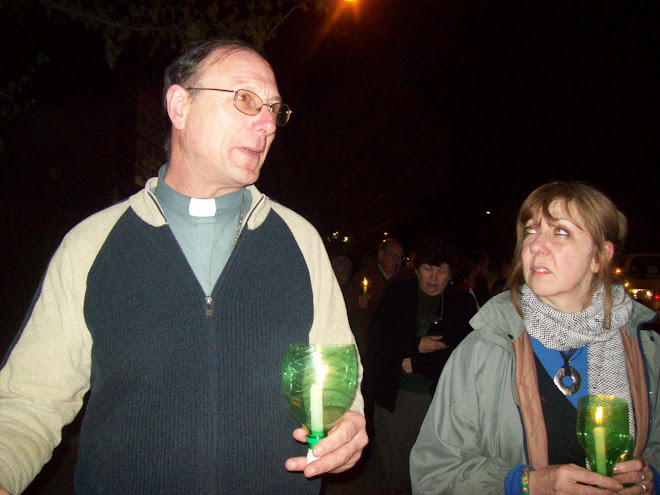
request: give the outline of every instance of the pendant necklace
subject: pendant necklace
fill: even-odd
[[[568,351],[559,351],[564,361],[563,365],[556,373],[553,380],[558,389],[565,395],[573,395],[580,389],[581,383],[581,376],[577,370],[569,365],[574,354],[576,359],[581,354],[582,348],[580,348],[578,353],[576,356],[575,354],[579,349],[572,349]],[[568,386],[563,383],[563,379],[567,376],[571,378],[573,383]]]
[[[439,325],[442,320],[443,320],[444,316],[444,290],[441,294],[440,314],[432,317],[430,321],[430,325],[433,326]]]
[[[444,289],[441,293],[441,311],[439,316],[434,317],[434,323],[436,323],[436,324],[443,320],[444,316]]]

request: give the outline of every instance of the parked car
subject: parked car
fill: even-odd
[[[657,312],[660,312],[660,253],[641,253],[639,254],[631,254],[624,257],[621,273],[626,288],[633,298]]]

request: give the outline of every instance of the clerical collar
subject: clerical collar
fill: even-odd
[[[172,188],[163,180],[167,169],[167,165],[163,165],[159,170],[158,177],[158,181],[155,192],[156,197],[161,205],[170,210],[175,212],[179,215],[200,218],[214,217],[224,211],[236,209],[241,202],[243,195],[243,191],[241,190],[215,198],[192,198],[180,193]]]

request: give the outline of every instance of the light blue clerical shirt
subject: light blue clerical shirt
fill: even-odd
[[[163,165],[159,171],[155,195],[162,209],[166,219],[189,264],[206,295],[210,295],[215,284],[229,258],[239,226],[239,217],[243,200],[244,222],[251,204],[251,195],[242,189],[236,192],[212,199],[199,199],[186,196],[174,190],[165,183],[164,176],[168,165]]]

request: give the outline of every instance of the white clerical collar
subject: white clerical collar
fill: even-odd
[[[216,211],[216,203],[215,198],[204,199],[196,198],[190,198],[189,206],[188,209],[189,215],[196,217],[211,217],[215,215]]]

